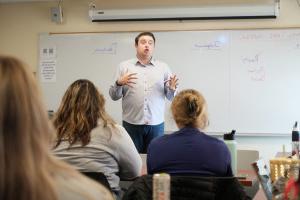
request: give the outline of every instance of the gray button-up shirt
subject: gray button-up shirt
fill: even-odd
[[[138,78],[133,80],[137,83],[132,85],[132,87],[126,86],[117,86],[115,82],[110,88],[109,93],[112,99],[115,100],[122,98],[122,105],[123,113],[122,111],[123,120],[129,123],[141,125],[141,124],[156,125],[164,122],[165,100],[165,96],[168,100],[172,100],[176,92],[170,89],[167,81],[170,77],[172,75],[168,65],[164,63],[157,60],[152,59],[150,63],[146,65],[140,63],[137,58],[133,59],[122,62],[119,66],[116,74],[115,81],[123,74],[128,70],[128,73],[137,73],[136,76]]]

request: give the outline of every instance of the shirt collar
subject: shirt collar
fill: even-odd
[[[152,57],[148,65],[156,66],[156,60]],[[139,60],[137,59],[139,58],[135,58],[134,63],[137,64],[144,66],[146,65],[141,64]]]

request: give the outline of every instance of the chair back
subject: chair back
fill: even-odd
[[[110,191],[112,191],[106,176],[101,172],[81,172],[81,173],[97,182],[102,184],[104,186]]]
[[[200,199],[211,200],[228,200],[226,199],[235,200],[243,200],[250,199],[246,194],[242,186],[239,182],[235,177],[210,177],[188,176],[176,176],[172,175],[171,180],[170,195],[172,200],[196,200]],[[123,200],[152,200],[152,175],[145,175],[138,178],[129,188],[123,196]]]

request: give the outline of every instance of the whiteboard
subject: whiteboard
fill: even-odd
[[[167,63],[174,74],[178,75],[180,83],[179,89],[194,88],[201,92],[207,99],[210,124],[206,131],[213,133],[221,133],[228,132],[232,129],[236,129],[238,133],[254,135],[267,134],[290,134],[293,123],[300,120],[300,29],[271,29],[269,30],[235,30],[154,32],[156,39],[156,44],[154,57]],[[45,97],[48,109],[56,111],[63,95],[68,86],[74,81],[80,78],[86,78],[93,81],[106,98],[106,111],[120,124],[122,120],[121,111],[121,101],[112,101],[109,96],[109,86],[115,82],[114,78],[117,67],[120,62],[135,57],[134,39],[138,32],[120,33],[70,34],[40,34],[40,52],[46,48],[55,48],[55,54],[49,59],[54,60],[55,74],[56,78],[51,82],[44,82],[41,64],[39,72],[40,84]],[[177,129],[170,113],[170,103],[166,100],[165,131],[173,131]],[[45,62],[46,57],[40,53],[40,62]]]

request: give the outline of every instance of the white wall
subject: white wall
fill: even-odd
[[[38,39],[39,33],[48,32],[105,32],[128,31],[137,31],[182,30],[196,30],[219,29],[242,29],[265,28],[279,28],[300,27],[300,8],[295,0],[281,0],[280,18],[274,19],[260,19],[238,20],[218,20],[196,21],[181,21],[137,22],[92,23],[91,23],[88,17],[88,5],[91,0],[63,0],[64,18],[64,24],[57,24],[50,21],[50,8],[56,6],[58,2],[22,3],[0,4],[0,54],[7,54],[14,55],[22,59],[31,66],[33,72],[38,69]],[[277,151],[281,150],[283,143],[290,151],[290,137],[245,137],[237,137],[238,145],[239,148],[251,148],[258,149],[261,155],[267,158],[273,157]],[[151,6],[144,2],[136,0],[126,1],[117,0],[119,1],[94,1],[98,7],[105,8],[120,8],[132,6]],[[179,0],[165,0],[164,5],[171,3],[179,5],[188,4],[192,5],[198,3],[204,5],[210,3],[216,4],[221,3],[232,3],[230,4],[245,2],[244,0],[222,0],[217,1],[201,0],[191,0],[187,1]],[[150,2],[155,6],[163,4],[156,0]],[[263,0],[248,1],[249,2],[260,2]],[[264,0],[266,2],[271,0]]]
[[[277,152],[282,151],[282,146],[285,145],[285,149],[287,152],[291,152],[291,137],[281,136],[283,137],[277,136],[278,137],[270,136],[264,137],[266,136],[258,137],[239,136],[236,138],[238,145],[238,149],[254,149],[259,151],[260,157],[261,157],[267,160],[266,161],[274,157],[276,153]]]

